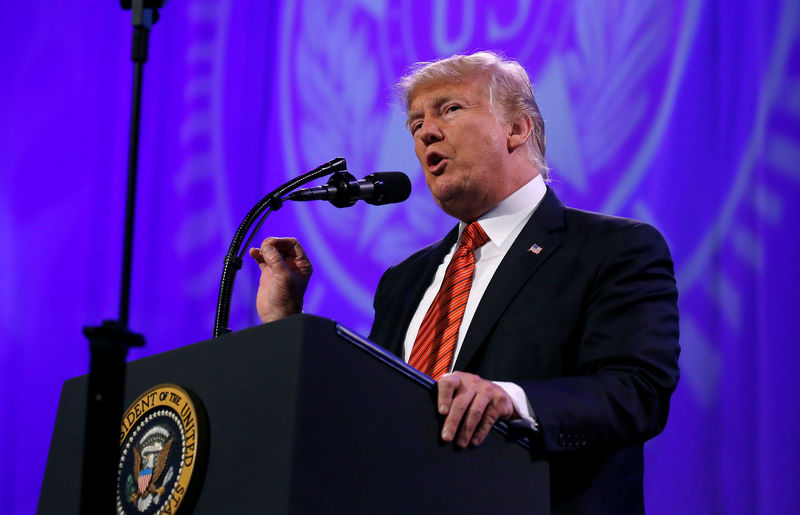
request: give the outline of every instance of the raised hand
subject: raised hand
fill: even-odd
[[[304,295],[313,269],[312,265],[300,243],[294,238],[282,238],[270,237],[263,240],[260,248],[249,248],[249,254],[259,265],[261,272],[256,301],[256,306],[260,319],[265,323],[277,320],[302,311]]]

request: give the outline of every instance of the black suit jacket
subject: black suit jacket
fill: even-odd
[[[551,504],[554,513],[643,513],[643,472],[642,443],[662,431],[668,414],[669,399],[678,381],[678,325],[677,292],[670,253],[661,235],[649,225],[632,220],[566,208],[548,186],[547,193],[494,274],[472,320],[454,367],[490,380],[515,382],[524,389],[542,429],[534,439],[551,465]],[[370,339],[402,357],[404,335],[411,319],[439,264],[457,239],[457,227],[444,238],[388,270],[380,280],[374,301],[375,317]],[[538,254],[528,251],[535,244],[542,248]]]

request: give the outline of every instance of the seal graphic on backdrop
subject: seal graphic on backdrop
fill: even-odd
[[[171,514],[191,504],[202,480],[203,470],[199,464],[205,462],[204,450],[200,445],[205,437],[205,419],[198,401],[194,400],[188,392],[179,386],[170,384],[163,384],[148,390],[133,402],[123,416],[120,437],[121,447],[117,483],[117,514]]]
[[[398,106],[391,107],[390,88],[412,63],[485,48],[497,49],[519,60],[531,73],[547,125],[549,159],[563,199],[577,206],[622,212],[661,138],[664,124],[654,123],[668,115],[684,65],[686,40],[691,40],[698,0],[672,2],[634,1],[564,3],[553,0],[427,1],[423,0],[330,2],[310,0],[285,3],[282,20],[280,58],[281,120],[287,175],[311,168],[335,155],[346,156],[354,176],[376,170],[400,169],[410,174],[414,190],[425,191],[424,179]],[[376,208],[360,205],[331,215],[331,206],[321,203],[296,207],[306,247],[326,274],[313,282],[307,295],[307,307],[313,311],[315,300],[325,296],[327,304],[342,312],[330,314],[345,322],[355,311],[361,318],[356,325],[368,329],[372,311],[372,288],[361,285],[360,277],[376,278],[384,270],[445,233],[454,223],[435,206],[429,195],[415,193],[404,205]],[[347,263],[359,263],[357,277]]]

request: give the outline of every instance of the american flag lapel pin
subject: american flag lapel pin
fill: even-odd
[[[542,247],[535,243],[528,249],[528,252],[530,252],[536,255],[537,255],[542,251]]]

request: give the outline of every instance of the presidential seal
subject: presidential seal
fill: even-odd
[[[197,464],[204,461],[204,450],[200,445],[206,436],[204,416],[199,402],[180,386],[169,384],[161,384],[145,392],[130,405],[123,416],[120,435],[120,454],[116,492],[117,514],[172,514],[192,503],[193,496],[202,481],[203,469]]]

